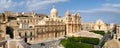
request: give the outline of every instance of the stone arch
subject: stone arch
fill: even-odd
[[[120,37],[118,40],[120,41]]]
[[[25,37],[27,37],[27,33],[25,31]]]
[[[24,41],[27,42],[27,33],[25,31]]]
[[[14,29],[12,27],[8,26],[6,28],[6,34],[9,34],[10,36],[10,38],[14,38],[14,32],[13,34]]]
[[[30,40],[32,40],[32,36],[33,36],[32,32],[30,32]]]
[[[21,32],[19,32],[19,36],[21,37]]]

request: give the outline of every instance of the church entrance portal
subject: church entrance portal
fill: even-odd
[[[24,40],[27,44],[27,38],[25,36]]]

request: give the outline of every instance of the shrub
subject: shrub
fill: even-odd
[[[94,48],[94,45],[85,43],[73,42],[67,41],[66,39],[66,45],[61,44],[66,48]]]
[[[63,39],[60,41],[60,45],[61,43],[63,46],[67,46],[66,45],[68,41],[65,39]]]
[[[99,43],[99,39],[95,38],[82,37],[69,37],[66,39],[62,39],[60,43],[66,48],[94,48],[94,45],[97,45]]]
[[[68,37],[68,40],[72,42],[79,42],[80,40],[80,38],[78,37]]]
[[[98,34],[103,35],[106,33],[104,31],[100,30],[90,30],[92,31],[88,31],[91,32]]]
[[[94,48],[94,45],[92,44],[85,43],[81,43],[81,47],[84,48]]]
[[[97,45],[98,44],[100,40],[97,38],[93,38],[85,37],[81,37],[81,42],[86,43]]]

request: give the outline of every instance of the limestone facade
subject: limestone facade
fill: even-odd
[[[114,39],[107,41],[104,46],[104,48],[120,48],[120,42],[118,40]]]
[[[6,23],[0,23],[0,40],[5,38],[6,32]]]
[[[22,16],[20,15],[25,16],[34,16],[35,15],[34,11],[30,12],[14,12],[10,11],[6,11],[3,13],[7,16],[13,17]]]
[[[7,15],[6,17],[4,13],[0,13],[0,22],[7,22],[8,18]]]
[[[65,15],[65,19],[64,17],[66,26],[66,32],[67,34],[75,32],[80,32],[81,30],[81,20],[80,22],[81,18],[80,14],[76,14],[76,13],[71,15],[69,11],[67,11]]]
[[[116,27],[116,32],[117,38],[120,42],[120,24],[117,24]]]
[[[113,38],[112,40],[108,40],[106,43],[105,41],[104,48],[120,48],[120,41],[117,36],[117,34],[115,34],[114,33]]]
[[[5,48],[5,42],[1,42],[5,40],[6,33],[6,29],[7,17],[3,15],[5,14],[1,13],[0,14],[0,48]]]
[[[89,30],[87,31],[92,30],[94,29],[94,27],[95,23],[93,22],[82,22],[81,30],[86,30],[84,31]]]
[[[100,19],[98,19],[95,24],[94,29],[95,30],[105,30],[106,32],[107,28],[107,27],[105,23]]]
[[[14,34],[12,34],[14,39],[15,39],[19,36],[23,39],[24,39],[25,42],[31,42],[44,41],[42,40],[57,38],[65,36],[72,33],[79,32],[82,30],[103,30],[107,28],[105,23],[101,20],[99,20],[95,22],[81,22],[81,15],[78,13],[70,14],[69,10],[68,12],[67,10],[64,17],[62,17],[58,16],[58,12],[56,8],[54,7],[53,7],[50,12],[50,15],[40,14],[34,13],[34,11],[32,12],[17,12],[5,11],[5,13],[4,13],[6,17],[9,16],[15,17],[16,19],[17,20],[12,20],[8,21],[7,25],[6,23],[7,27],[10,27],[14,30],[10,31]],[[8,20],[7,18],[4,19]]]
[[[4,39],[6,34],[6,27],[7,17],[3,15],[5,14],[1,13],[0,14],[0,40]]]
[[[109,28],[108,25],[103,22],[103,20],[99,19],[95,22],[81,22],[82,26],[81,24],[81,30],[89,30],[87,31],[92,30],[99,30],[108,31]]]
[[[25,42],[30,42],[28,43],[32,42],[43,41],[49,39],[64,37],[66,35],[70,33],[76,32],[80,32],[81,30],[81,20],[80,22],[81,17],[80,14],[76,13],[71,15],[69,11],[68,10],[65,14],[65,17],[60,17],[58,16],[58,12],[56,8],[54,7],[53,7],[50,12],[50,15],[49,16],[41,14],[36,14],[33,12],[29,14],[29,13],[22,12],[22,13],[19,12],[19,17],[18,14],[18,13],[12,12],[9,13],[9,12],[4,13],[7,14],[9,16],[11,15],[12,17],[13,13],[16,17],[17,15],[17,19],[16,20],[12,20],[7,23],[7,27],[8,26],[13,28],[13,35],[15,40],[19,35],[22,39],[24,39]],[[30,16],[31,15],[33,16]]]

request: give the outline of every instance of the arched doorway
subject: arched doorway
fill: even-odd
[[[24,40],[27,44],[27,37],[25,37]]]
[[[25,31],[25,35],[24,40],[27,44],[27,33]]]
[[[14,32],[13,34],[14,29],[11,27],[7,26],[6,29],[6,34],[9,34],[10,36],[10,38],[14,38],[14,34],[13,36]]]

